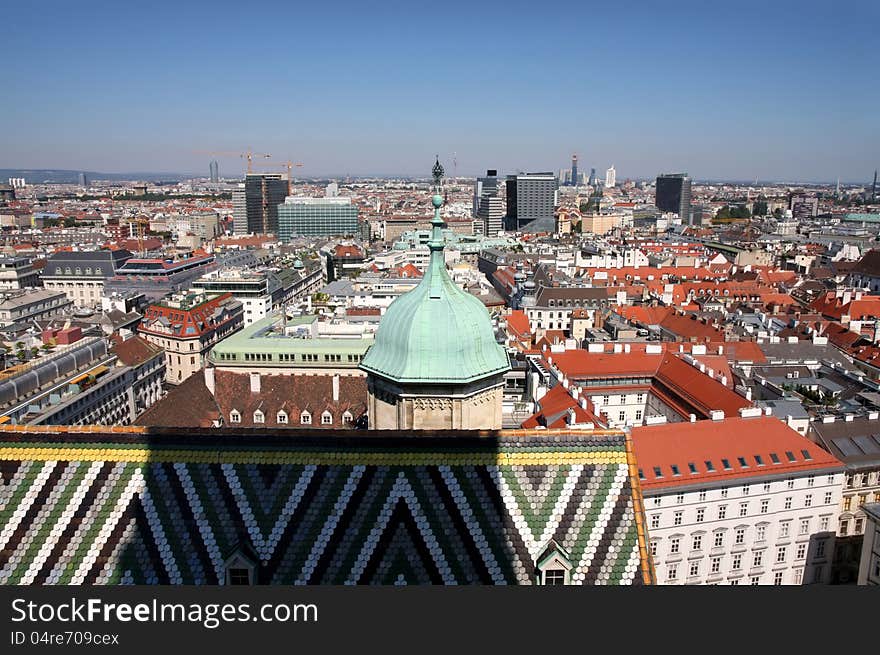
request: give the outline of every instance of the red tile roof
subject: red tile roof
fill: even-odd
[[[563,428],[571,424],[568,420],[570,410],[574,412],[574,423],[593,423],[597,425],[605,424],[594,412],[593,404],[587,399],[587,410],[583,409],[561,384],[554,387],[545,394],[538,403],[540,410],[522,423],[522,428],[534,428],[540,426],[551,428]]]
[[[301,427],[300,416],[303,411],[311,413],[311,428],[341,428],[350,427],[366,412],[367,392],[366,376],[339,375],[339,401],[333,401],[333,375],[260,375],[260,393],[251,392],[250,374],[215,369],[215,400],[224,417],[225,424],[230,424],[231,410],[237,410],[241,416],[241,422],[236,424],[245,427],[254,427],[253,415],[257,410],[261,410],[266,418],[260,427]],[[281,409],[288,414],[288,424],[279,423],[276,416]],[[332,416],[332,424],[322,424],[321,415],[326,409]],[[352,425],[343,424],[343,414],[347,411],[353,416]]]
[[[636,460],[642,475],[641,485],[644,490],[671,488],[684,485],[747,478],[774,474],[789,475],[816,470],[842,468],[842,463],[817,445],[788,427],[785,423],[773,417],[762,416],[753,418],[730,417],[720,421],[700,421],[692,423],[674,423],[633,428],[632,435]],[[691,473],[690,464],[694,465],[697,473]],[[674,464],[680,475],[675,475],[672,469]],[[660,476],[656,476],[655,467],[659,468]],[[724,468],[726,459],[730,469]],[[747,466],[741,465],[741,457]]]
[[[140,365],[154,357],[164,352],[162,348],[138,336],[134,336],[124,339],[119,335],[115,333],[110,339],[112,343],[111,350],[118,358],[120,362],[127,366],[135,367]]]

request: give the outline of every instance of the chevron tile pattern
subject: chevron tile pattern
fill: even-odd
[[[535,584],[535,558],[552,538],[571,555],[573,584],[642,584],[650,580],[630,463],[623,434],[518,433],[489,442],[474,438],[396,439],[321,436],[320,442],[290,436],[259,439],[164,437],[158,440],[126,435],[33,434],[0,432],[0,584],[224,584],[226,560],[243,546],[254,555],[256,582],[263,584]]]

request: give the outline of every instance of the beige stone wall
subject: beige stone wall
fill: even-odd
[[[494,387],[466,397],[409,397],[405,396],[395,399],[383,393],[370,390],[368,404],[371,429],[419,430],[470,429],[500,429],[502,422],[502,409],[503,391],[502,387]]]

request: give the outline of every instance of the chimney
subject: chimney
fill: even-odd
[[[212,397],[215,393],[215,369],[209,366],[204,369],[205,384]]]
[[[251,393],[260,393],[261,389],[261,378],[259,373],[250,373],[250,389]]]
[[[332,388],[333,402],[335,403],[339,402],[340,380],[340,376],[337,374],[335,374],[332,379]]]

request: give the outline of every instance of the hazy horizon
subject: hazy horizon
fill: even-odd
[[[269,152],[275,162],[303,161],[298,177],[426,176],[437,153],[450,175],[475,176],[487,169],[537,171],[566,169],[574,152],[584,173],[594,166],[600,176],[614,163],[619,178],[649,179],[662,172],[686,171],[695,179],[866,183],[880,163],[880,125],[872,116],[880,91],[869,79],[880,9],[876,3],[858,2],[844,10],[821,2],[731,3],[717,8],[690,2],[665,5],[643,3],[547,8],[516,2],[495,6],[449,3],[437,7],[398,3],[336,3],[333,11],[278,2],[239,14],[226,2],[175,4],[158,1],[148,11],[118,3],[94,2],[87,6],[56,2],[18,6],[0,50],[4,60],[15,63],[7,73],[0,168],[113,172],[182,171],[207,176],[208,161],[218,159],[222,176],[243,173],[243,159],[197,152]]]

